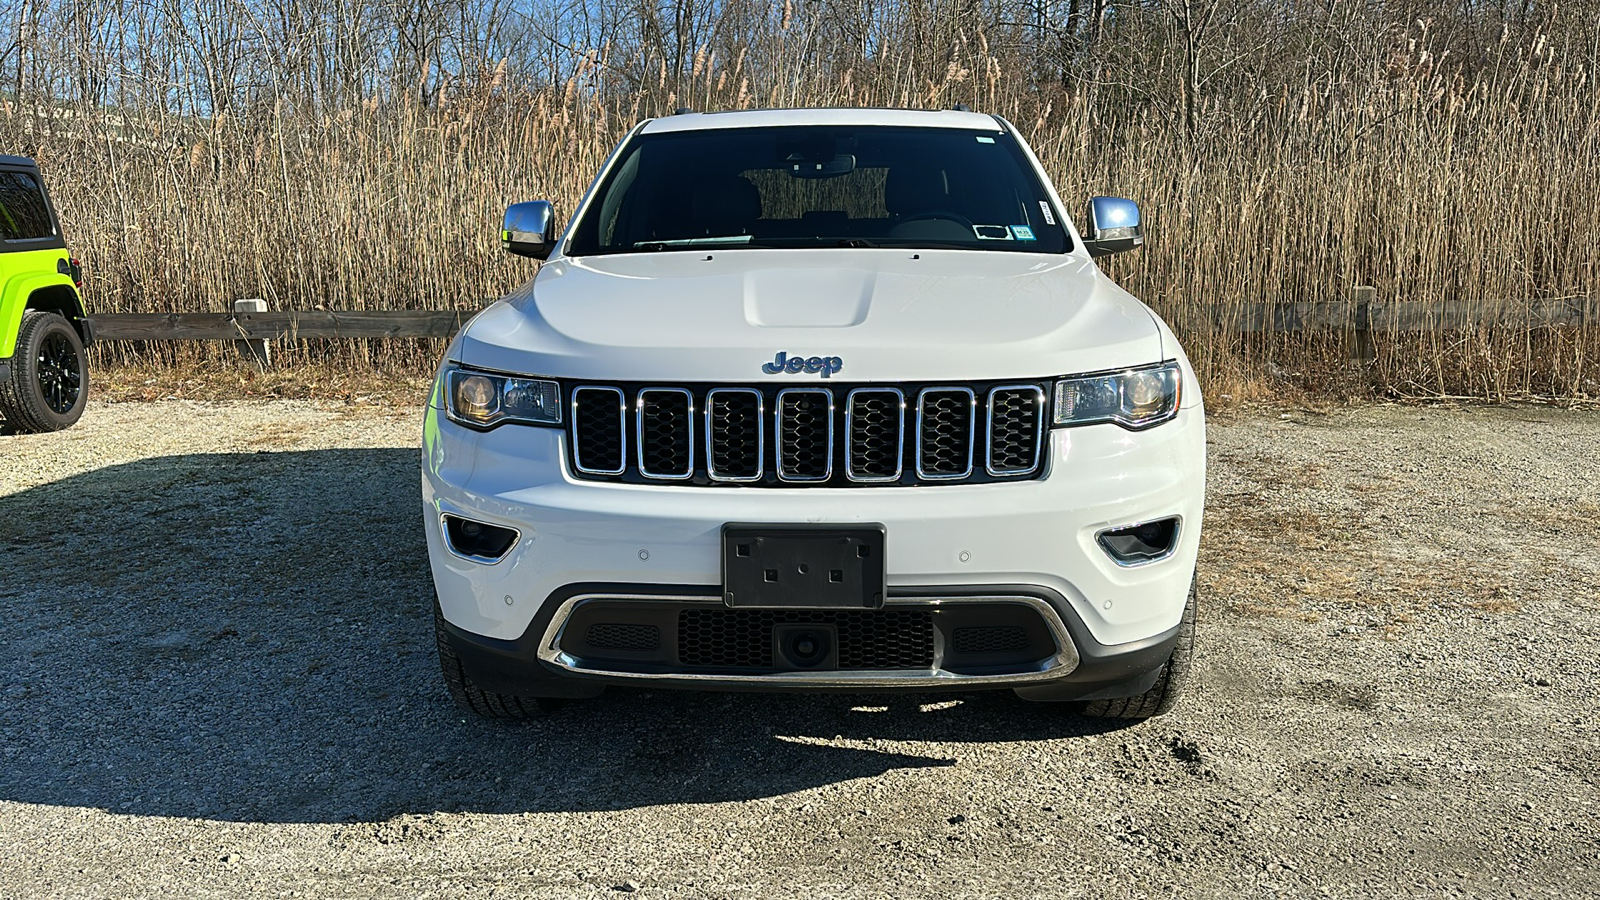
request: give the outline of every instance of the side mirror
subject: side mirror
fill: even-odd
[[[554,229],[554,212],[551,202],[541,200],[514,204],[507,208],[504,218],[501,235],[503,248],[509,253],[542,260],[548,258],[558,237]]]
[[[1090,233],[1085,236],[1086,248],[1092,256],[1099,257],[1133,250],[1142,245],[1143,239],[1138,206],[1133,201],[1121,198],[1101,196],[1091,199],[1089,214]]]

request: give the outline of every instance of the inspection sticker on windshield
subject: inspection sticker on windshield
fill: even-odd
[[[1020,241],[1032,241],[1036,240],[1034,233],[1031,228],[1025,225],[1012,225],[1010,228],[1011,233],[1015,240]]]
[[[1047,225],[1055,225],[1056,223],[1048,201],[1042,200],[1038,202]]]

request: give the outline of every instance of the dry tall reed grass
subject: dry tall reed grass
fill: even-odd
[[[95,311],[222,311],[236,297],[265,296],[275,308],[468,307],[531,276],[532,264],[500,253],[495,228],[505,204],[544,197],[569,212],[611,148],[634,121],[684,105],[705,110],[774,106],[947,106],[958,101],[1010,118],[1030,139],[1065,198],[1104,193],[1137,198],[1146,214],[1146,248],[1107,263],[1113,276],[1169,318],[1217,394],[1260,395],[1286,385],[1338,394],[1600,397],[1600,351],[1594,329],[1517,326],[1376,336],[1378,359],[1368,372],[1352,371],[1343,332],[1244,335],[1217,324],[1251,301],[1345,299],[1354,284],[1375,284],[1382,300],[1490,302],[1515,310],[1527,299],[1594,295],[1600,259],[1600,96],[1593,70],[1600,25],[1568,27],[1559,43],[1537,27],[1490,42],[1469,67],[1444,65],[1425,26],[1407,25],[1360,64],[1228,87],[1194,99],[1196,130],[1171,102],[1120,82],[1105,55],[1083,79],[1040,77],[1006,30],[979,22],[953,26],[930,50],[884,45],[869,59],[818,62],[803,43],[779,42],[762,51],[695,52],[680,72],[605,48],[583,51],[559,84],[509,77],[504,61],[484,60],[429,96],[392,94],[358,103],[301,104],[289,93],[213,111],[158,103],[74,103],[43,88],[15,91],[0,110],[0,146],[39,157],[75,249],[85,261]],[[433,361],[439,346],[376,342],[300,348],[299,355],[417,372]],[[230,347],[112,347],[105,359],[183,362],[231,352]]]

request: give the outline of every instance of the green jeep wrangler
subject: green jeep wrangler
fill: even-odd
[[[81,415],[88,396],[88,371],[85,347],[92,342],[92,325],[81,297],[82,275],[78,261],[67,254],[65,241],[35,162],[25,157],[0,155],[0,418],[20,432],[42,432],[63,429],[75,423]]]

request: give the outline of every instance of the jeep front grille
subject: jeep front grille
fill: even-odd
[[[749,386],[570,385],[569,453],[572,469],[580,479],[640,483],[679,483],[705,486],[828,487],[901,486],[1014,481],[1040,477],[1046,466],[1048,396],[1043,383],[986,384]]]

